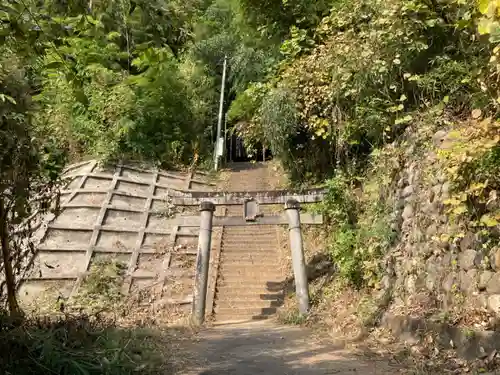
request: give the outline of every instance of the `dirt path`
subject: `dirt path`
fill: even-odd
[[[198,359],[196,364],[180,373],[184,375],[254,375],[258,374],[271,375],[295,375],[358,374],[363,375],[388,374],[398,374],[399,370],[396,365],[390,363],[386,358],[374,358],[366,359],[367,353],[358,353],[344,349],[341,344],[337,345],[331,342],[321,342],[314,338],[309,330],[302,328],[283,326],[273,321],[222,325],[207,329],[197,334],[197,342],[188,349],[190,355]]]
[[[221,186],[223,190],[230,191],[258,191],[280,189],[286,185],[287,179],[280,167],[276,162],[256,163],[247,162],[229,164],[222,174],[225,181]]]

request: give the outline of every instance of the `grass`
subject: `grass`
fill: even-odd
[[[17,374],[28,375],[87,375],[168,374],[185,359],[184,356],[175,356],[174,346],[183,339],[189,337],[185,328],[181,333],[179,328],[166,326],[154,320],[142,325],[143,317],[134,308],[121,292],[126,265],[114,259],[97,259],[93,263],[76,296],[62,309],[47,311],[47,315],[33,314],[20,320],[14,321],[0,310],[0,374],[11,375]]]
[[[173,364],[168,362],[168,341],[165,334],[145,329],[122,329],[111,322],[92,317],[73,317],[69,316],[53,319],[31,318],[26,319],[20,324],[15,324],[4,314],[0,319],[0,373],[7,375],[21,374],[26,375],[50,374],[67,375],[98,375],[157,374],[167,374],[172,370]]]
[[[83,308],[86,313],[93,313],[99,311],[107,310],[111,309],[122,301],[123,295],[121,290],[127,265],[123,263],[112,259],[97,259],[91,266],[87,275],[81,285],[77,294],[71,304],[75,307]]]
[[[297,325],[299,326],[305,324],[307,321],[307,315],[300,314],[300,313],[297,308],[293,308],[293,309],[281,311],[280,312],[278,316],[279,321],[284,324],[289,325]]]

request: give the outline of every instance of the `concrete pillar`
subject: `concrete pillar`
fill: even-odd
[[[301,230],[300,219],[300,204],[295,200],[288,200],[286,203],[285,208],[289,223],[289,236],[292,258],[296,292],[296,296],[298,300],[299,312],[303,315],[308,313],[309,309],[309,295],[307,275]]]
[[[209,266],[211,243],[213,217],[215,209],[215,205],[211,202],[202,202],[200,206],[200,222],[199,235],[198,250],[196,266],[195,283],[194,287],[192,311],[192,322],[198,326],[203,324],[205,316]]]

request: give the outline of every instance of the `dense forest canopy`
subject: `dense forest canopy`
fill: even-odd
[[[221,0],[213,1],[192,0],[188,1],[42,1],[26,0],[22,1],[3,1],[0,14],[3,68],[2,85],[3,102],[28,114],[30,131],[38,132],[37,137],[45,137],[43,152],[58,165],[89,155],[107,160],[117,158],[147,159],[167,166],[190,163],[195,157],[206,161],[213,142],[224,55],[229,59],[226,111],[232,100],[245,91],[251,84],[271,79],[284,55],[282,45],[295,30],[313,29],[329,11],[331,4],[327,2]],[[19,93],[14,93],[7,83],[10,75],[16,75],[27,88],[21,94],[28,96],[29,104],[19,102]],[[15,58],[20,64],[9,64]]]
[[[217,114],[223,59],[227,55],[229,70],[225,109],[229,114],[229,127],[236,125],[248,148],[260,143],[270,148],[296,180],[324,177],[341,168],[363,168],[363,159],[379,146],[394,139],[416,115],[440,104],[446,112],[458,116],[477,107],[495,114],[498,106],[496,91],[498,23],[497,2],[485,0],[476,3],[459,0],[365,0],[356,2],[344,0],[263,0],[113,1],[3,0],[0,10],[1,72],[3,122],[22,124],[43,147],[37,149],[53,168],[88,155],[108,160],[118,158],[146,159],[168,166],[190,163],[194,160],[210,160]]]

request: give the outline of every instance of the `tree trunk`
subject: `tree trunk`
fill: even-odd
[[[4,203],[3,197],[0,197],[0,237],[5,277],[5,281],[7,289],[7,295],[9,310],[12,315],[18,315],[20,311],[16,296],[15,279],[11,261],[8,224],[7,221],[7,214]]]

